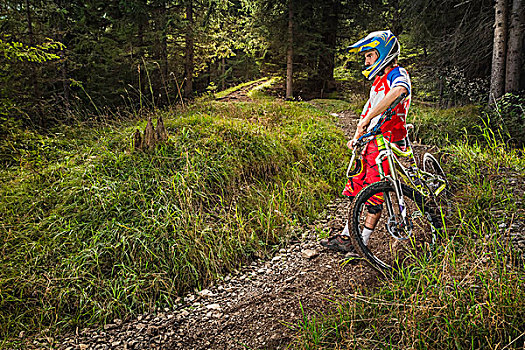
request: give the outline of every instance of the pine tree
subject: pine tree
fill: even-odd
[[[503,94],[505,85],[505,64],[507,40],[506,9],[506,0],[496,0],[495,9],[494,40],[492,62],[491,85],[490,90],[489,103],[492,103]]]
[[[506,64],[505,87],[505,92],[514,92],[519,90],[520,76],[524,54],[523,51],[523,44],[525,32],[525,12],[522,0],[513,0],[512,5],[510,19],[510,23]]]

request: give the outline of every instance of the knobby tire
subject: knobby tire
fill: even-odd
[[[435,206],[435,210],[437,214],[442,214],[445,218],[449,218],[453,212],[452,193],[450,189],[450,185],[447,179],[446,175],[437,159],[430,153],[425,153],[423,157],[423,171],[427,172],[440,177],[445,181],[446,185],[445,189],[437,196],[434,196],[432,199]],[[439,185],[431,182],[426,184],[428,185],[431,192]]]
[[[388,232],[387,225],[389,215],[385,202],[381,211],[381,216],[367,244],[365,244],[361,235],[368,209],[367,202],[376,195],[388,195],[391,200],[392,206],[397,217],[399,219],[399,207],[394,188],[389,181],[381,181],[370,185],[361,190],[354,200],[349,213],[349,224],[352,229],[351,237],[352,242],[358,253],[370,263],[373,267],[386,274],[392,274],[405,264],[411,262],[421,254],[430,251],[442,226],[441,218],[435,215],[434,209],[426,203],[423,197],[414,189],[402,183],[402,189],[407,213],[413,226],[411,238],[403,240],[397,239]]]

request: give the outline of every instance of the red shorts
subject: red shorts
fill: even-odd
[[[342,194],[351,197],[355,197],[361,189],[373,183],[380,181],[380,176],[376,162],[376,159],[379,154],[376,138],[368,143],[362,153],[362,167],[360,173],[350,177]],[[383,196],[375,196],[370,199],[372,205],[378,205],[383,203]],[[385,159],[382,163],[385,175],[389,175],[388,159]]]

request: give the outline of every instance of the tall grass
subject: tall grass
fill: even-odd
[[[340,190],[340,178],[345,163],[342,133],[334,127],[329,115],[302,104],[272,102],[230,104],[211,102],[199,104],[178,113],[165,111],[163,117],[170,136],[169,141],[150,153],[131,152],[130,138],[136,128],[145,126],[129,124],[103,129],[79,127],[62,134],[44,136],[20,133],[9,136],[3,146],[7,168],[2,171],[0,218],[0,334],[2,339],[13,339],[21,330],[30,333],[47,329],[49,333],[141,312],[159,307],[170,307],[177,296],[205,285],[222,274],[257,256],[263,254],[290,237],[293,225],[311,220],[331,197]]]
[[[413,102],[409,112],[407,122],[411,123],[415,126],[412,136],[413,140],[421,142],[425,144],[434,144],[442,147],[446,145],[454,144],[456,140],[468,138],[471,140],[482,140],[482,138],[479,126],[483,126],[483,120],[480,116],[480,108],[476,106],[472,105],[447,109],[443,109],[428,107]]]
[[[507,349],[522,348],[525,341],[525,266],[524,253],[511,244],[509,228],[513,222],[525,222],[525,201],[523,189],[525,174],[525,161],[518,150],[509,149],[492,131],[482,127],[484,143],[470,142],[468,138],[443,149],[449,156],[444,168],[459,191],[455,196],[458,205],[455,217],[447,230],[447,236],[431,258],[423,258],[402,270],[392,280],[386,280],[377,288],[362,287],[349,296],[348,302],[340,304],[332,315],[306,316],[298,326],[297,338],[294,347],[300,349],[359,349],[380,348],[425,349],[436,348],[459,349],[474,348]],[[511,187],[507,177],[518,178],[519,187]]]

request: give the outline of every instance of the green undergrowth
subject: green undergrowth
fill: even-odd
[[[492,131],[484,129],[484,143],[463,141],[447,146],[443,151],[446,160],[444,167],[457,191],[455,195],[456,210],[432,256],[422,257],[390,279],[385,279],[375,288],[362,287],[354,290],[345,303],[337,304],[334,313],[326,315],[303,313],[303,320],[297,326],[297,337],[293,347],[299,349],[366,349],[379,348],[422,349],[472,349],[476,348],[501,349],[522,349],[525,339],[525,253],[517,248],[515,239],[525,227],[525,161],[522,150],[512,149],[496,139]]]
[[[4,167],[1,180],[0,333],[2,339],[13,339],[22,331],[53,336],[58,331],[128,316],[159,307],[170,307],[177,296],[203,286],[255,257],[264,255],[292,237],[298,224],[309,222],[340,189],[340,180],[346,163],[343,133],[334,126],[334,118],[306,103],[269,102],[231,104],[211,101],[200,103],[180,112],[161,112],[170,137],[167,143],[150,152],[133,152],[130,145],[131,136],[138,126],[142,130],[146,123],[130,123],[104,128],[69,128],[44,136],[29,132],[11,132],[2,145]]]
[[[441,146],[441,147],[455,143],[458,140],[467,138],[471,141],[476,140],[483,140],[483,134],[482,132],[484,125],[481,115],[481,111],[479,107],[472,105],[443,109],[429,107],[416,103],[412,103],[406,122],[414,124],[414,129],[411,133],[412,140],[418,141],[424,144],[429,144]]]
[[[426,106],[416,103],[412,104],[407,121],[414,124],[413,139],[425,144],[431,144],[443,147],[452,145],[459,141],[471,144],[493,142],[494,139],[502,142],[513,149],[525,146],[525,130],[524,126],[525,120],[525,98],[516,95],[506,94],[500,99],[496,105],[489,108],[483,108],[479,106],[471,105],[446,109],[440,109]],[[487,133],[492,134],[487,138]]]
[[[338,113],[352,109],[352,103],[343,100],[333,99],[314,99],[308,102],[317,108],[326,112],[327,113]]]

